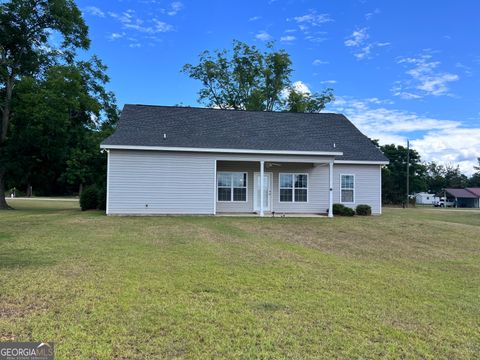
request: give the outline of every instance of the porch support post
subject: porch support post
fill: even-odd
[[[329,163],[329,206],[328,217],[333,217],[333,160],[330,160]]]
[[[263,217],[264,215],[264,161],[260,161],[260,216]]]

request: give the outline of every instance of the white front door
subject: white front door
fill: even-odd
[[[269,212],[267,211],[271,211],[271,201],[272,177],[272,173],[268,172],[264,172],[264,195],[263,210]],[[260,211],[260,173],[254,173],[254,211]]]

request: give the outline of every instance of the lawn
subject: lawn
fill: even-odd
[[[100,212],[80,212],[75,201],[11,201],[16,210],[0,213],[0,341],[55,341],[57,359],[248,358],[391,358],[464,359],[480,357],[480,211],[457,211],[453,209],[387,209],[381,217],[333,218],[169,217],[106,217]]]

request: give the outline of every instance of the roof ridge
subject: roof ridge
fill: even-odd
[[[319,115],[323,114],[328,115],[337,115],[346,118],[344,114],[332,112],[321,112],[317,113],[299,112],[277,111],[271,111],[251,110],[229,109],[214,108],[206,107],[190,106],[168,105],[139,104],[125,103],[124,106],[139,106],[143,107],[166,108],[190,109],[201,110],[223,111],[234,112],[241,112],[264,113],[281,114],[298,115]]]

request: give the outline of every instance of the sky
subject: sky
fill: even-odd
[[[315,93],[327,87],[334,88],[336,101],[328,105],[326,111],[343,113],[366,135],[385,143],[405,145],[407,138],[424,160],[459,166],[464,173],[471,174],[480,154],[480,20],[480,2],[471,0],[376,1],[372,0],[316,1],[262,0],[223,1],[109,0],[101,1],[79,0],[79,4],[89,28],[92,45],[86,57],[96,53],[108,67],[109,87],[116,95],[120,108],[126,103],[140,104],[200,106],[196,97],[201,84],[180,72],[185,63],[196,64],[200,51],[231,48],[233,38],[264,48],[267,41],[275,41],[275,49],[285,49],[291,56],[294,72],[292,78],[298,88]]]

